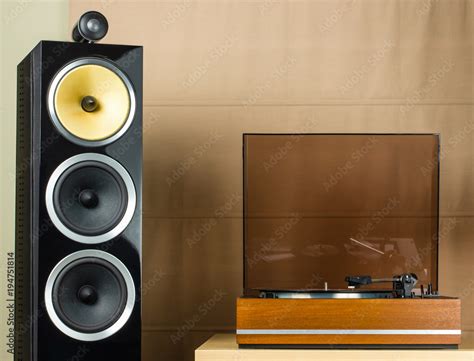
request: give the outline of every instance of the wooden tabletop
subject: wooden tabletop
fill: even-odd
[[[462,343],[460,349],[456,350],[364,350],[353,349],[351,350],[343,349],[339,350],[317,349],[239,349],[235,339],[235,334],[217,334],[212,337],[202,345],[195,351],[195,361],[246,361],[269,360],[273,361],[294,360],[300,361],[313,360],[350,360],[354,359],[365,360],[392,360],[396,361],[409,360],[443,361],[450,360],[474,361],[474,332],[463,331]]]

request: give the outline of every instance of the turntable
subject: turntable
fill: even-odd
[[[237,300],[237,341],[241,347],[379,347],[456,348],[461,341],[461,304],[458,298],[441,296],[438,289],[439,136],[432,134],[244,134],[244,295]]]

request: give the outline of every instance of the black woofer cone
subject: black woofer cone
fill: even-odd
[[[73,261],[61,270],[54,283],[52,291],[52,301],[55,312],[61,321],[72,330],[83,333],[95,333],[103,331],[115,324],[120,318],[124,311],[127,303],[127,288],[125,280],[119,270],[111,263],[103,259],[95,257],[87,257]]]
[[[101,162],[91,160],[74,164],[61,174],[54,189],[53,202],[56,213],[60,221],[73,232],[87,236],[95,236],[103,234],[116,227],[123,217],[127,208],[128,200],[127,188],[121,176],[111,167]]]

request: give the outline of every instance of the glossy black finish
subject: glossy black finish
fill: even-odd
[[[16,294],[17,303],[16,326],[16,361],[60,361],[72,359],[82,351],[84,360],[93,361],[111,360],[138,361],[141,356],[141,245],[142,133],[142,47],[44,41],[39,43],[18,67],[18,102],[17,215],[16,240],[17,244],[17,274],[18,280]],[[93,342],[81,342],[64,335],[51,321],[45,308],[44,291],[49,274],[58,262],[71,253],[88,249],[97,249],[110,253],[122,261],[132,275],[136,290],[136,303],[129,321],[119,332],[104,340]],[[72,156],[87,152],[99,153],[112,157],[127,169],[135,185],[137,200],[135,213],[130,223],[121,235],[105,243],[94,245],[82,244],[67,238],[55,228],[48,215],[45,203],[45,191],[50,176],[59,164]],[[133,123],[123,136],[109,145],[98,147],[83,147],[70,142],[57,131],[50,119],[47,109],[47,95],[49,84],[56,73],[68,63],[83,57],[98,57],[114,62],[129,78],[134,87],[137,105]]]

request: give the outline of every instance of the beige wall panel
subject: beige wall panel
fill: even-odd
[[[444,100],[463,99],[472,103],[473,95],[472,47],[474,43],[473,12],[473,2],[456,0],[418,1],[402,0],[400,19],[401,73],[402,89],[404,95],[409,97],[417,92],[422,92],[423,98]]]
[[[229,218],[193,219],[185,223],[183,229],[184,243],[183,252],[185,260],[184,275],[184,285],[187,301],[184,310],[184,317],[189,320],[198,317],[200,326],[216,328],[222,327],[233,330],[235,323],[235,299],[242,295],[243,283],[243,270],[242,219]],[[202,238],[196,237],[196,233],[206,233]]]
[[[408,115],[400,120],[400,127],[406,132],[432,132],[441,134],[441,152],[440,205],[441,215],[448,216],[456,215],[461,216],[474,216],[474,119],[472,106],[434,106],[418,105],[407,111]]]
[[[441,236],[439,248],[440,268],[439,272],[440,286],[440,290],[444,293],[462,298],[462,328],[468,330],[474,331],[474,318],[472,314],[474,307],[474,244],[473,240],[474,234],[474,217],[451,217],[453,218],[443,219],[440,224],[440,232]]]
[[[241,195],[242,185],[242,133],[247,132],[409,132],[440,133],[443,152],[441,171],[441,215],[474,215],[474,159],[474,119],[472,115],[472,106],[416,106],[409,109],[409,119],[399,119],[399,106],[334,106],[304,107],[300,106],[284,107],[159,107],[147,108],[145,113],[146,123],[144,135],[145,153],[144,184],[146,195],[144,202],[144,214],[162,217],[193,216],[210,217],[235,194]],[[226,215],[237,217],[241,216],[241,203],[239,200]]]
[[[427,15],[419,15],[421,4],[415,1],[352,1],[348,0],[275,2],[269,1],[225,1],[152,1],[120,2],[120,6],[109,2],[72,1],[71,18],[86,9],[97,8],[106,14],[112,24],[120,24],[126,19],[126,27],[112,26],[106,42],[139,43],[146,47],[145,67],[147,75],[145,82],[145,104],[226,103],[238,104],[287,103],[313,103],[323,100],[342,100],[369,99],[373,101],[394,100],[404,101],[428,82],[431,75],[443,68],[444,61],[453,61],[454,65],[437,80],[437,86],[432,88],[429,83],[423,98],[433,99],[468,100],[472,98],[472,52],[472,18],[465,13],[471,8],[463,1],[435,1]],[[425,32],[430,23],[436,24],[436,34]],[[449,10],[452,16],[443,16]]]
[[[196,100],[203,102],[213,102],[220,99],[247,98],[249,89],[265,81],[265,77],[287,57],[287,49],[282,49],[278,41],[287,33],[280,20],[284,14],[280,9],[281,16],[266,17],[267,24],[260,22],[259,7],[250,3],[207,1],[170,1],[156,2],[140,1],[138,2],[121,2],[119,6],[104,7],[103,12],[108,16],[111,23],[119,23],[127,17],[129,26],[111,28],[107,41],[142,43],[145,47],[145,67],[147,74],[145,85],[145,103]],[[286,90],[282,85],[285,80],[280,78],[268,92],[275,98],[287,97]],[[92,2],[72,2],[72,13],[76,14],[86,9],[101,7]],[[256,62],[251,60],[261,56],[263,51],[269,62]],[[238,68],[245,69],[247,74],[230,70]],[[126,34],[126,29],[132,30]]]
[[[288,80],[289,102],[301,102],[314,103],[321,99],[341,100],[358,99],[371,99],[376,100],[401,98],[400,88],[399,67],[400,52],[399,45],[399,8],[398,1],[339,1],[300,1],[290,2],[287,21],[289,25],[287,37],[291,56],[296,64],[289,72]],[[366,11],[369,6],[371,11]]]
[[[181,322],[180,316],[183,308],[185,290],[182,286],[184,276],[182,271],[183,265],[181,233],[182,234],[181,220],[163,221],[152,218],[143,218],[143,225],[143,291],[143,321],[144,327],[158,325],[168,328]]]
[[[472,185],[474,181],[474,119],[472,115],[472,106],[418,106],[410,110],[410,119],[403,119],[399,122],[402,128],[412,132],[436,132],[441,134],[441,187],[440,198],[441,214],[446,216],[455,215],[465,216],[474,214],[474,191]]]
[[[397,106],[385,107],[353,106],[345,108],[333,106],[309,107],[205,107],[155,107],[146,109],[145,118],[146,128],[144,132],[144,188],[147,195],[144,199],[144,214],[162,217],[175,216],[211,216],[235,194],[242,194],[242,133],[247,132],[395,132],[399,131]],[[240,201],[228,212],[228,216],[241,217],[242,213]]]
[[[145,293],[143,297],[144,302],[143,319],[145,328],[157,326],[161,328],[175,329],[181,327],[186,327],[187,323],[193,322],[197,328],[234,328],[235,318],[235,298],[241,295],[243,282],[242,277],[243,272],[242,241],[242,219],[217,218],[164,219],[144,218],[144,237],[143,245],[144,255],[143,279]]]

